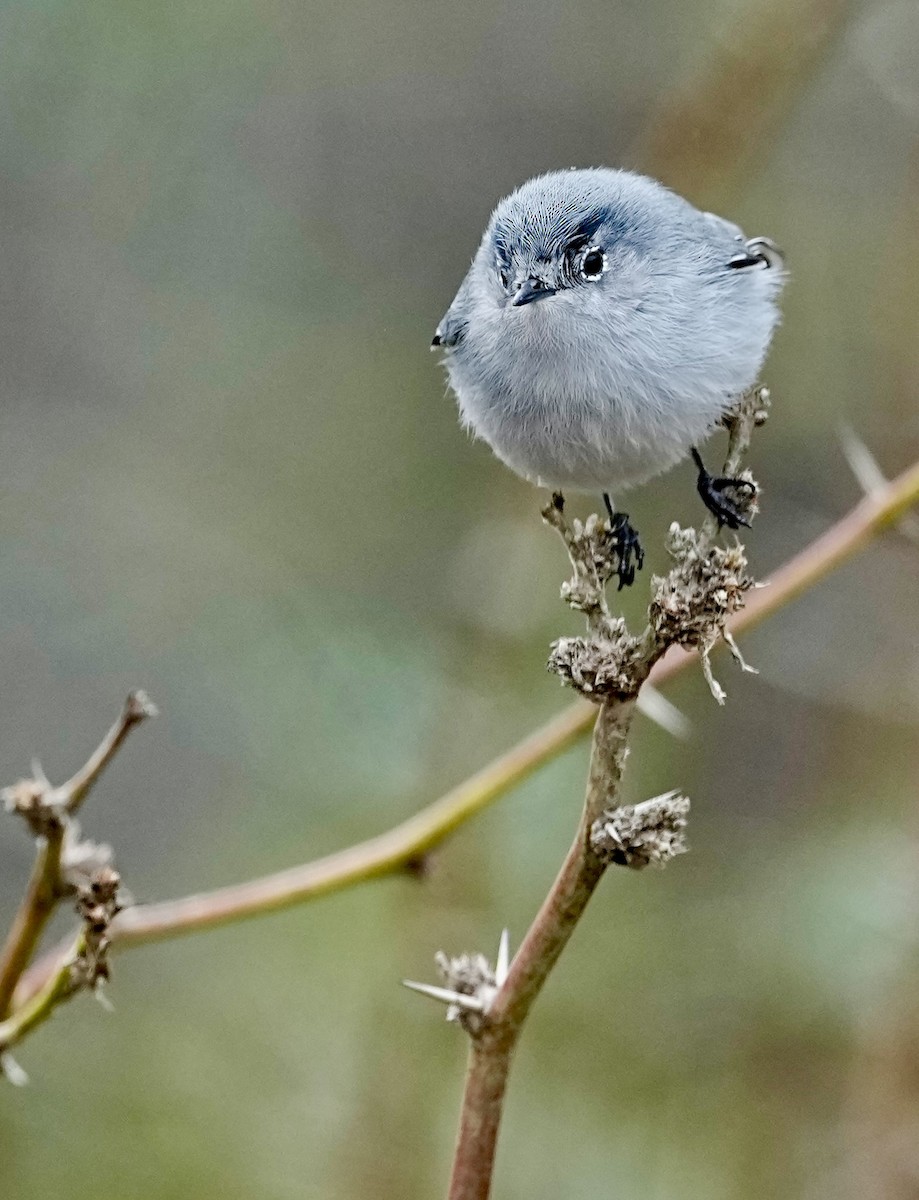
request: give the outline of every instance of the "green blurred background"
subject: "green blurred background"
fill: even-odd
[[[0,8],[0,780],[13,783],[37,753],[54,780],[81,764],[131,686],[147,687],[163,716],[134,737],[86,809],[87,832],[112,842],[132,893],[146,901],[219,885],[312,857],[396,824],[570,701],[543,669],[548,641],[578,626],[557,600],[564,556],[537,516],[540,497],[462,435],[429,343],[497,198],[540,169],[601,163],[640,167],[787,248],[793,276],[768,374],[775,409],[752,454],[766,502],[748,547],[762,577],[859,498],[837,432],[849,421],[891,475],[919,455],[919,6],[822,0],[537,0],[165,3],[6,0]],[[917,548],[893,534],[744,641],[758,678],[716,661],[730,703],[720,711],[695,672],[668,693],[694,724],[685,745],[641,721],[627,779],[633,801],[679,785],[693,797],[692,853],[663,874],[611,874],[536,1009],[515,1065],[494,1196],[713,1200],[919,1197],[919,823],[919,628]],[[583,789],[587,749],[582,744],[449,841],[426,882],[394,878],[255,923],[133,952],[115,962],[114,1017],[80,997],[19,1051],[33,1086],[0,1089],[0,1194],[6,1199],[422,1200],[445,1191],[464,1063],[464,1037],[397,981],[433,977],[434,950],[493,949],[501,926],[522,935],[568,843]],[[629,501],[657,568],[668,522],[700,517],[689,465]],[[12,913],[32,850],[11,820],[0,838],[0,902]],[[647,581],[623,603],[638,613]]]

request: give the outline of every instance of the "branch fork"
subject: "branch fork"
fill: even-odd
[[[56,1006],[84,988],[99,995],[108,975],[109,928],[122,905],[119,895],[120,876],[113,866],[111,847],[82,839],[76,813],[132,728],[157,712],[143,692],[131,692],[116,722],[80,771],[67,782],[56,787],[49,782],[39,763],[33,764],[33,778],[22,780],[0,793],[8,811],[22,818],[36,843],[36,856],[30,880],[0,957],[0,1074],[19,1084],[27,1079],[8,1051],[51,1014]],[[78,932],[43,985],[17,1009],[11,1012],[14,993],[40,942],[41,936],[53,912],[65,899],[73,901],[80,923]]]

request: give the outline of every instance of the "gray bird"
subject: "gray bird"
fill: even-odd
[[[497,205],[466,277],[434,336],[433,345],[442,348],[463,424],[517,474],[560,495],[566,490],[602,492],[620,545],[620,586],[631,581],[644,556],[626,514],[615,513],[610,495],[650,479],[692,453],[699,471],[698,491],[719,522],[733,529],[748,522],[728,492],[751,485],[707,474],[696,446],[714,430],[739,396],[755,383],[779,317],[777,300],[785,278],[782,255],[768,238],[747,239],[736,225],[698,209],[652,179],[625,171],[599,168],[553,172],[530,180]]]

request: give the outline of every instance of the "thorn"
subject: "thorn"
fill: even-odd
[[[653,801],[662,802],[669,802],[681,794],[681,789],[677,788],[674,788],[653,798]]]
[[[115,1013],[115,1007],[104,989],[103,982],[100,978],[93,990],[94,997],[104,1010],[109,1013]]]
[[[692,725],[688,718],[668,699],[656,688],[646,683],[638,695],[637,708],[645,716],[675,738],[682,741],[688,741],[692,733]]]
[[[482,1002],[478,997],[454,991],[449,989],[407,980],[402,980],[403,986],[420,994],[448,1005],[455,1005],[468,1011],[480,1013],[484,1011]]]
[[[839,436],[844,455],[853,474],[864,492],[869,495],[885,486],[887,481],[871,451],[849,423],[843,421],[839,426]]]
[[[495,978],[497,987],[500,988],[506,980],[508,975],[510,962],[509,953],[509,931],[505,927],[500,937],[495,968]]]
[[[866,444],[849,424],[844,422],[839,425],[839,435],[843,453],[856,480],[866,495],[872,496],[887,486],[889,482],[883,473],[876,459]],[[914,515],[907,514],[898,521],[895,528],[913,542],[919,542],[919,524]]]
[[[50,782],[44,771],[40,760],[35,756],[31,761],[31,767],[34,780],[45,788],[50,790],[51,786]]]
[[[30,1081],[28,1075],[8,1052],[1,1052],[0,1057],[0,1073],[13,1085],[19,1087],[27,1086]]]

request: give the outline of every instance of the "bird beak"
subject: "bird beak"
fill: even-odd
[[[543,280],[536,277],[530,277],[519,286],[512,299],[512,306],[522,306],[554,295],[557,289],[550,286]]]

